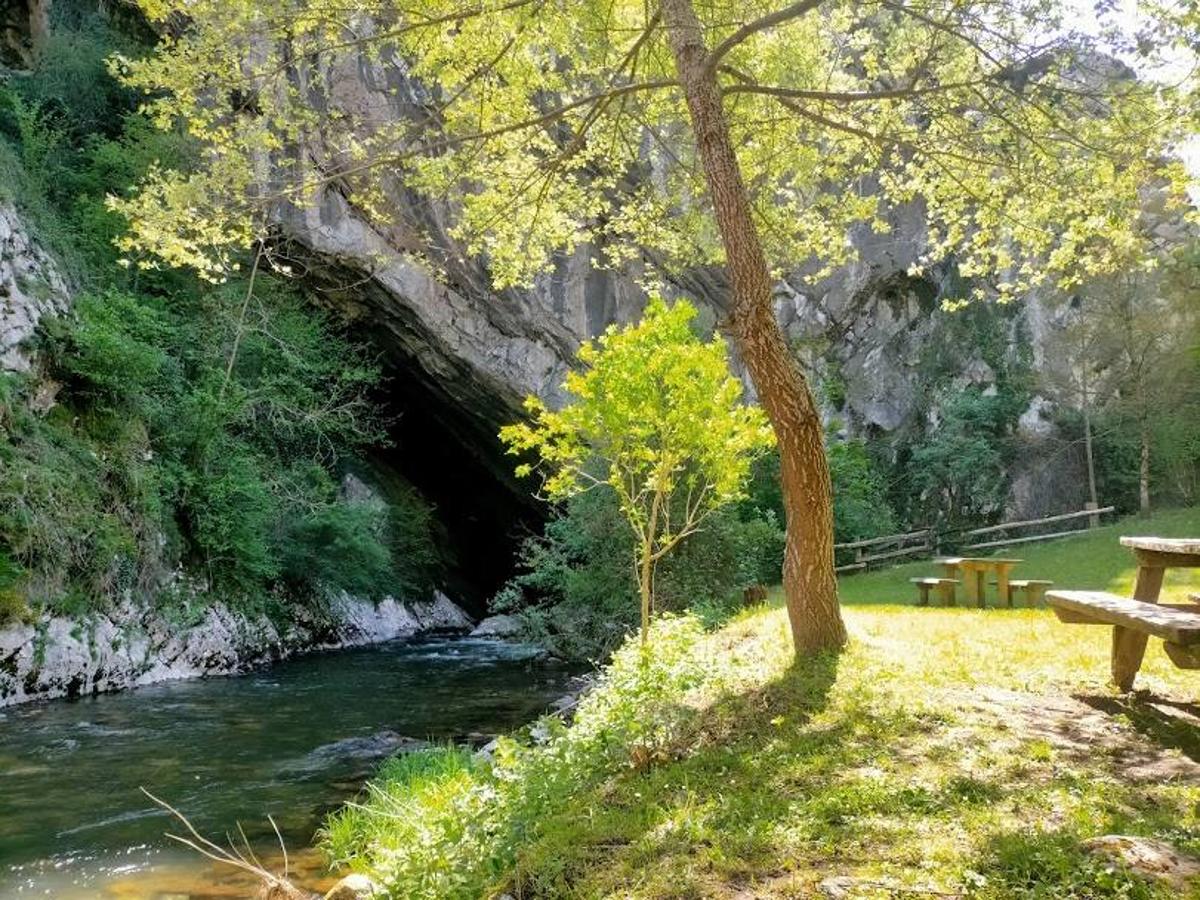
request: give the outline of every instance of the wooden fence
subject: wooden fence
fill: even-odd
[[[1038,527],[1088,517],[1088,522],[1083,529],[1077,528],[1017,537],[1010,536],[962,545],[960,550],[978,550],[1046,540],[1067,536],[1099,525],[1101,515],[1114,512],[1116,507],[1110,506],[1102,508],[1090,509],[1032,520],[1012,522],[962,532],[963,538],[974,538],[995,535],[1004,535],[1011,531]]]
[[[1010,522],[939,536],[930,528],[851,542],[835,544],[835,551],[844,562],[835,569],[839,572],[862,570],[874,564],[906,557],[931,556],[941,552],[939,546],[942,540],[953,538],[956,551],[983,550],[1068,536],[1099,525],[1101,515],[1113,513],[1116,507],[1107,506],[1035,519]],[[1012,537],[1011,532],[1038,528],[1053,524],[1081,519],[1087,519],[1085,527]],[[982,537],[988,540],[964,543],[960,541]]]
[[[864,569],[875,563],[915,555],[930,554],[934,550],[932,530],[927,528],[910,532],[839,544],[835,544],[835,551],[853,551],[853,561],[836,567],[836,572],[851,571]]]

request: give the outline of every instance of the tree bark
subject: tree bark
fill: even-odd
[[[1150,485],[1150,438],[1148,426],[1143,425],[1141,431],[1140,461],[1139,472],[1139,507],[1141,513],[1148,514],[1151,508]]]
[[[847,637],[841,616],[834,570],[832,492],[821,420],[808,383],[789,349],[773,312],[773,285],[728,127],[715,75],[706,64],[708,53],[702,28],[690,0],[662,0],[662,15],[693,128],[698,156],[704,171],[726,257],[732,291],[728,325],[777,438],[781,461],[782,489],[787,531],[783,576],[789,620],[797,653],[804,654],[842,647]]]
[[[650,617],[653,611],[653,595],[654,543],[658,525],[658,519],[662,498],[661,492],[656,491],[651,506],[648,529],[645,535],[641,537],[640,559],[638,561],[638,568],[641,616],[640,641],[644,651],[648,643]]]
[[[1094,508],[1098,508],[1098,499],[1096,481],[1090,403],[1086,373],[1082,378],[1082,409],[1084,429],[1085,450],[1089,495],[1089,499]]]

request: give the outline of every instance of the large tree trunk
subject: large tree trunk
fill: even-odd
[[[662,0],[662,15],[686,101],[725,253],[732,291],[729,319],[731,333],[775,432],[779,446],[787,536],[783,575],[788,612],[797,653],[809,653],[842,646],[847,638],[838,602],[833,550],[832,493],[821,422],[810,388],[788,348],[773,312],[773,286],[726,121],[715,75],[706,65],[708,51],[691,0]]]

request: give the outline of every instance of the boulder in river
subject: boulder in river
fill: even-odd
[[[501,614],[488,617],[482,620],[471,633],[470,637],[483,638],[498,638],[502,639],[518,637],[522,630],[522,626],[519,619],[514,616]]]
[[[370,735],[351,737],[329,743],[316,748],[305,757],[301,769],[325,769],[329,763],[339,760],[379,758],[405,752],[413,752],[430,748],[429,742],[409,737],[387,729]]]

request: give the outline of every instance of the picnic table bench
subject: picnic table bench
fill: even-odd
[[[943,607],[956,605],[955,588],[959,583],[958,579],[931,577],[917,577],[910,578],[910,582],[916,585],[919,593],[918,606],[929,606],[929,596],[931,588],[937,588],[940,602]]]
[[[988,557],[979,558],[969,557],[945,557],[934,560],[935,564],[942,565],[948,579],[960,578],[963,586],[965,598],[968,603],[975,602],[981,608],[985,607],[985,578],[990,569],[995,572],[998,596],[1002,601],[1010,602],[1009,583],[1009,576],[1013,567],[1023,561],[1019,559]]]
[[[1046,599],[1060,620],[1067,623],[1112,625],[1113,629],[1111,656],[1112,679],[1121,690],[1130,690],[1142,662],[1149,636],[1163,639],[1165,652],[1176,666],[1187,669],[1200,669],[1200,604],[1162,604],[1158,602],[1166,569],[1174,567],[1200,568],[1200,540],[1144,537],[1122,537],[1120,543],[1134,552],[1138,564],[1137,577],[1132,599],[1104,591],[1080,591],[1058,590],[1047,592]]]
[[[1014,607],[1014,594],[1018,591],[1023,591],[1025,595],[1025,602],[1028,607],[1040,606],[1044,600],[1046,591],[1054,583],[1050,580],[1036,579],[1009,579],[1008,584],[1008,590],[1005,598],[1009,607]]]

